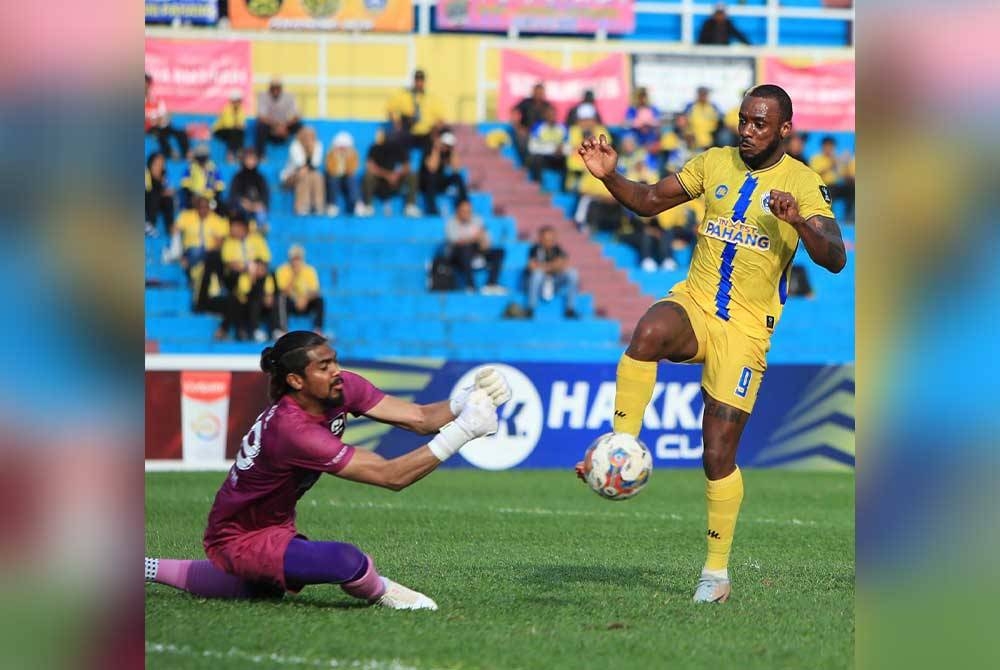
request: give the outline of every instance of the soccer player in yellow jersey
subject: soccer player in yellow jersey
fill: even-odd
[[[727,568],[735,525],[743,495],[742,477],[735,458],[741,433],[753,407],[765,368],[771,336],[785,303],[792,260],[800,242],[814,262],[836,274],[845,266],[846,254],[840,231],[831,211],[828,190],[814,170],[784,154],[783,140],[792,130],[792,102],[783,88],[765,84],[747,91],[739,110],[739,147],[712,148],[692,158],[680,172],[651,185],[629,181],[615,171],[617,155],[605,137],[586,139],[578,150],[589,171],[602,181],[618,201],[641,216],[652,216],[705,194],[706,207],[687,279],[676,284],[665,298],[652,305],[636,326],[629,345],[618,364],[613,430],[638,436],[655,381],[658,360],[703,364],[703,461],[708,512],[707,556],[694,597],[694,602],[724,602],[732,592]]]

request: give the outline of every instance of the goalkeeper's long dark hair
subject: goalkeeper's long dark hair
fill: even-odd
[[[272,402],[277,402],[281,397],[294,390],[287,382],[287,374],[303,375],[309,361],[309,350],[327,343],[327,338],[310,331],[291,331],[279,338],[273,347],[266,347],[261,351],[260,366],[261,370],[269,375],[269,395]]]

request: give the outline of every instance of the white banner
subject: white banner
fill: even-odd
[[[698,86],[706,86],[711,89],[710,100],[724,113],[740,104],[743,94],[755,84],[755,60],[748,57],[710,57],[663,54],[637,54],[633,60],[633,82],[635,88],[646,87],[652,104],[667,114],[681,112],[687,105],[695,100]]]
[[[225,459],[231,381],[232,373],[217,371],[181,371],[181,410],[183,462],[188,465],[203,464],[216,464]]]

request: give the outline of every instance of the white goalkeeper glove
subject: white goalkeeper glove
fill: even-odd
[[[471,392],[476,389],[484,390],[490,397],[494,406],[498,407],[511,399],[510,385],[502,374],[495,367],[487,366],[478,371],[472,385],[460,389],[450,401],[450,408],[453,415],[458,416],[462,411]]]
[[[498,429],[498,421],[496,409],[491,398],[484,389],[474,389],[469,393],[464,407],[455,419],[441,428],[437,435],[427,445],[439,460],[444,461],[455,453],[468,442],[479,437],[495,434]]]

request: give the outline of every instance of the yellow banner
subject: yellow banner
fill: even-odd
[[[232,27],[239,29],[350,31],[412,32],[413,28],[413,0],[229,0],[229,15]]]

